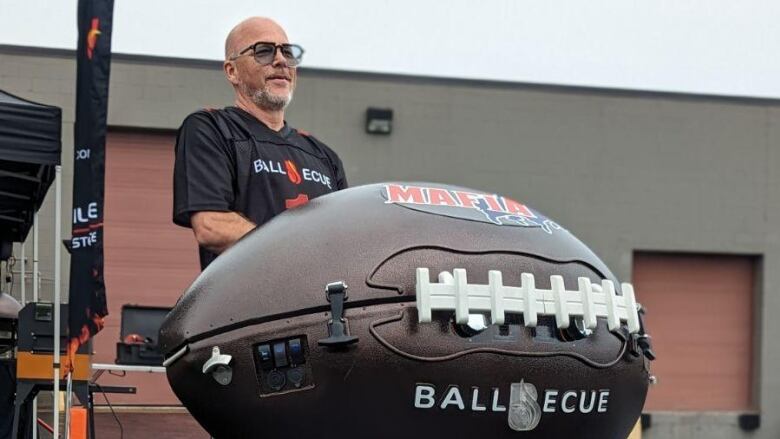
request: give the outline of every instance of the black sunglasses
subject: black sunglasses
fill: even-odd
[[[294,44],[279,44],[267,42],[257,42],[242,50],[236,55],[228,59],[232,61],[242,56],[249,55],[253,55],[255,61],[262,65],[272,64],[276,56],[277,50],[280,50],[282,54],[289,66],[294,67],[300,64],[304,51],[300,45]]]

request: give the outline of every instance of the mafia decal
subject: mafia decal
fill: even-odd
[[[505,394],[498,388],[485,389],[475,386],[465,390],[456,385],[450,385],[446,389],[438,388],[432,384],[417,383],[415,387],[413,404],[415,408],[426,410],[441,410],[468,411],[478,413],[507,413],[507,424],[513,431],[529,431],[536,428],[544,414],[592,414],[607,413],[609,406],[610,389],[592,390],[568,390],[546,389],[543,394],[539,394],[535,386],[522,380],[520,383],[511,383],[508,400],[505,399]]]
[[[258,159],[253,162],[253,169],[256,174],[265,173],[283,175],[287,177],[291,183],[298,185],[303,181],[307,181],[317,183],[332,189],[332,182],[330,177],[318,171],[307,168],[298,169],[297,165],[291,160],[285,160],[282,162],[271,160]]]
[[[386,184],[383,189],[383,196],[387,203],[400,205],[419,211],[457,218],[490,223],[497,225],[539,228],[550,235],[557,230],[564,230],[561,226],[529,208],[523,204],[506,197],[495,194],[480,193],[452,188],[435,187],[393,184]]]

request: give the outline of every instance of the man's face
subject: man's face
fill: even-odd
[[[271,64],[262,65],[256,61],[251,50],[231,62],[234,67],[233,73],[234,79],[231,79],[230,71],[227,78],[238,87],[238,92],[255,103],[261,108],[276,111],[284,109],[290,101],[295,87],[297,76],[296,68],[290,67],[278,49]],[[237,39],[235,47],[235,54],[257,42],[266,42],[278,44],[288,43],[287,37],[283,30],[276,26],[264,25],[257,25],[244,28]]]

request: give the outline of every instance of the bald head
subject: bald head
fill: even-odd
[[[269,18],[263,17],[250,17],[237,24],[229,33],[225,42],[225,59],[227,60],[231,57],[237,55],[239,51],[258,41],[278,42],[288,42],[287,36],[283,28],[276,22]],[[285,41],[276,41],[281,38]],[[263,39],[266,34],[268,39]]]
[[[297,66],[299,59],[295,59],[293,64],[288,58],[290,51],[278,50],[280,46],[290,44],[287,35],[282,27],[273,20],[263,17],[251,17],[237,24],[229,33],[225,42],[225,60],[222,67],[226,77],[236,93],[236,105],[241,108],[255,115],[273,129],[278,130],[283,124],[284,110],[291,101],[297,78]],[[249,52],[239,56],[241,52],[259,42],[270,43],[276,47],[270,60],[268,56],[260,57],[255,53]]]

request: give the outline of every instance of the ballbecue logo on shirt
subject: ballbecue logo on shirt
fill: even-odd
[[[284,163],[278,161],[258,159],[253,162],[253,169],[256,174],[266,173],[284,175],[294,184],[299,184],[303,181],[308,181],[320,184],[332,190],[332,185],[330,177],[318,171],[307,168],[301,168],[300,173],[296,164],[291,160],[285,160]]]
[[[289,180],[293,183],[297,185],[301,183],[301,177],[299,173],[295,164],[290,160],[285,160],[284,162],[286,170]]]

